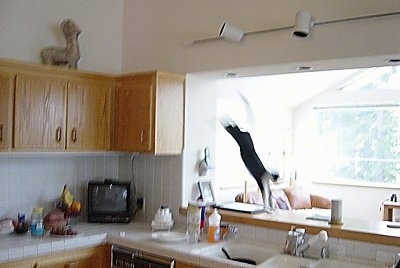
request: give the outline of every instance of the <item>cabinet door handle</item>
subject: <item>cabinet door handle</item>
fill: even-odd
[[[142,128],[140,136],[140,142],[143,143],[144,139],[144,131]]]
[[[65,268],[79,268],[79,261],[74,262],[68,263],[65,265]]]
[[[56,130],[56,141],[61,141],[62,135],[62,128],[60,127],[59,126]]]
[[[3,124],[0,124],[0,141],[4,140],[3,139],[3,126],[4,128]]]
[[[71,138],[73,142],[76,142],[77,140],[77,129],[75,128],[73,128],[71,132]]]

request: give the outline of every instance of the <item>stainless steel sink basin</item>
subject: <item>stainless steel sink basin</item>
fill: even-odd
[[[281,253],[281,248],[259,242],[244,240],[232,240],[225,242],[221,242],[193,250],[192,253],[194,254],[213,259],[218,262],[220,261],[225,262],[228,260],[222,250],[222,246],[228,251],[232,258],[242,258],[254,260],[256,264],[263,268],[339,268],[371,268],[375,267],[367,264],[362,264],[346,260],[330,259],[320,259],[302,258]]]
[[[264,262],[263,263],[263,268],[288,268],[311,267],[315,267],[313,266],[308,266],[317,262],[317,260],[313,259],[306,258],[302,258],[290,255],[284,254],[279,254],[274,256],[273,256]]]
[[[275,255],[279,253],[281,250],[263,243],[258,243],[253,241],[239,240],[232,240],[230,241],[224,242],[209,246],[199,250],[192,251],[192,253],[198,254],[203,256],[222,259],[227,260],[226,255],[221,251],[223,246],[232,258],[242,258],[254,260],[258,264],[263,262]]]

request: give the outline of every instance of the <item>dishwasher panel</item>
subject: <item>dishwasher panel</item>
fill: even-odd
[[[160,256],[134,249],[130,249],[118,246],[112,246],[112,268],[173,268],[175,265],[175,261],[172,259]]]

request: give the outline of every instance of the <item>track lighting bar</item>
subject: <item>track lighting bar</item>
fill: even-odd
[[[344,18],[322,21],[313,21],[309,12],[305,11],[298,11],[296,15],[295,25],[290,25],[274,28],[253,31],[245,32],[225,22],[220,29],[219,36],[191,41],[191,42],[184,44],[187,45],[193,45],[216,41],[221,40],[227,40],[235,42],[240,42],[246,36],[250,35],[267,33],[272,32],[292,29],[295,36],[302,38],[308,37],[309,32],[311,28],[318,25],[322,25],[353,21],[367,19],[383,17],[400,15],[400,11],[389,12],[387,13],[365,15],[361,16]]]

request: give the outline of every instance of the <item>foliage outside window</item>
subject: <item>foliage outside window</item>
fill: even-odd
[[[377,100],[370,99],[368,103],[360,103],[349,105],[334,105],[323,107],[317,107],[317,129],[316,139],[320,153],[314,161],[319,162],[319,171],[321,176],[333,182],[346,182],[360,184],[394,184],[400,182],[400,104],[397,97],[388,102],[381,103]],[[341,89],[344,93],[351,91],[356,92],[361,96],[372,92],[371,96],[378,96],[391,92],[392,96],[398,96],[400,87],[400,76],[398,67],[382,67],[368,70],[367,75]]]
[[[354,108],[335,108],[319,110],[318,114],[320,145],[323,147],[324,155],[329,157],[324,157],[323,166],[328,177],[341,178],[379,183],[395,183],[400,182],[400,144],[399,140],[400,130],[399,126],[400,120],[400,107],[356,107]]]

